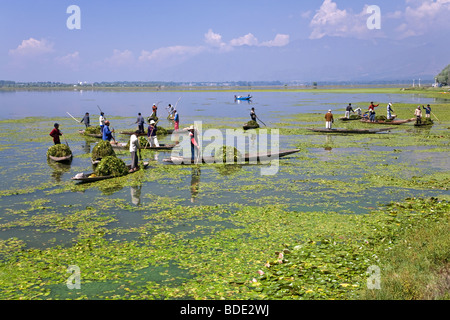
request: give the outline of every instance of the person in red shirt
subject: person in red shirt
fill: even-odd
[[[368,109],[369,111],[369,118],[371,122],[375,122],[375,115],[376,115],[375,111],[375,107],[377,107],[380,105],[378,104],[379,105],[374,105],[374,101],[373,103],[372,101]]]
[[[62,134],[62,133],[59,129],[59,124],[55,122],[53,130],[51,131],[49,135],[52,136],[55,146],[57,144],[60,144],[60,137]]]

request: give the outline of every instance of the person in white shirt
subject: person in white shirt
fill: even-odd
[[[99,118],[99,124],[101,129],[101,133],[103,133],[103,129],[105,125],[105,122],[106,120],[104,116],[104,112],[101,112],[101,114]]]
[[[392,108],[392,103],[389,103],[387,106],[387,119],[390,119],[388,120],[392,119],[392,112],[394,112]]]
[[[130,140],[130,145],[129,150],[131,154],[131,167],[129,171],[130,173],[135,171],[139,169],[138,164],[138,158],[137,151],[139,150],[140,146],[138,136],[139,130],[137,130],[131,135]]]

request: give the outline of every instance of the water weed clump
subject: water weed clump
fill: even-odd
[[[115,153],[109,141],[103,141],[103,140],[96,145],[95,145],[92,151],[92,156],[91,156],[93,160],[100,159],[101,159],[108,156],[115,156]]]
[[[108,156],[103,158],[96,168],[95,173],[98,176],[107,176],[111,175],[115,177],[119,177],[127,174],[128,172],[127,166],[123,160],[118,158],[114,156]]]
[[[64,144],[58,144],[50,147],[47,151],[47,157],[51,156],[56,157],[63,157],[68,156],[72,154],[72,152],[68,146]]]

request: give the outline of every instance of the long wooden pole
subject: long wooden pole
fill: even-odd
[[[76,122],[80,123],[82,122],[78,120],[74,117],[68,112],[67,113],[68,115],[73,118]]]

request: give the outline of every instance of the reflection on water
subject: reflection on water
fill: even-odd
[[[51,174],[52,178],[54,178],[56,182],[61,182],[61,178],[64,173],[68,173],[69,172],[71,168],[71,164],[69,163],[60,163],[47,159],[47,162],[48,164],[53,170]]]
[[[131,202],[136,206],[140,206],[141,202],[141,193],[142,185],[138,185],[140,186],[131,186],[130,188],[131,198]]]
[[[192,168],[191,175],[191,188],[190,186],[191,194],[191,202],[194,203],[198,195],[199,191],[199,187],[201,171],[200,166],[196,166]]]

